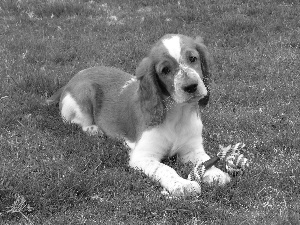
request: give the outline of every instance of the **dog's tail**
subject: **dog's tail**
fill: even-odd
[[[62,87],[56,91],[50,98],[46,99],[46,105],[50,105],[58,103],[60,99],[60,97],[64,89],[64,87]]]

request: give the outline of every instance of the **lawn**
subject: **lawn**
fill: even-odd
[[[300,3],[296,0],[140,0],[94,0],[1,0],[0,5],[0,224],[184,224],[300,224],[300,48]],[[162,195],[160,185],[128,166],[127,148],[121,143],[107,138],[89,137],[76,126],[64,124],[59,116],[58,107],[44,105],[45,99],[65,83],[77,72],[88,67],[100,65],[113,66],[133,74],[137,65],[156,41],[166,33],[179,33],[191,36],[202,35],[214,59],[214,70],[211,86],[211,100],[209,106],[203,110],[202,116],[205,127],[204,134],[206,151],[212,156],[217,153],[219,144],[226,145],[244,141],[246,145],[246,154],[252,164],[243,176],[234,177],[231,183],[223,187],[212,187],[202,184],[202,195],[192,198],[170,199]],[[191,168],[168,158],[165,162],[175,168],[185,178]]]

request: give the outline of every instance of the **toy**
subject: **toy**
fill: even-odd
[[[203,176],[206,170],[208,169],[220,161],[224,161],[225,163],[226,172],[233,176],[243,173],[249,166],[249,162],[247,158],[246,159],[242,153],[241,154],[241,149],[245,147],[245,144],[241,143],[238,143],[234,145],[235,146],[230,145],[226,147],[219,145],[220,150],[218,154],[214,157],[204,162],[197,163],[193,170],[192,170],[188,176],[188,180],[195,181],[201,185]],[[164,189],[161,193],[165,196],[170,199],[177,198],[175,197],[170,195],[170,193]]]
[[[200,184],[202,182],[202,178],[206,170],[213,166],[214,165],[220,160],[225,162],[225,167],[227,172],[232,175],[234,176],[240,173],[242,173],[249,167],[249,163],[247,158],[245,158],[243,154],[241,154],[240,150],[246,146],[242,143],[238,143],[233,146],[230,145],[226,147],[220,145],[219,147],[220,149],[219,153],[214,157],[204,162],[198,163],[196,165],[192,171],[190,173],[188,177],[189,180],[196,181]]]

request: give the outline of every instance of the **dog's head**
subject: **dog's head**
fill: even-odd
[[[142,60],[136,71],[136,75],[140,82],[139,93],[143,112],[149,114],[150,125],[155,125],[159,124],[163,121],[166,111],[164,103],[164,100],[171,97],[175,103],[181,104],[188,103],[198,102],[200,106],[204,106],[208,103],[209,95],[210,59],[210,57],[206,47],[203,43],[202,37],[198,37],[194,39],[183,35],[169,34],[162,37],[152,48],[148,56]]]

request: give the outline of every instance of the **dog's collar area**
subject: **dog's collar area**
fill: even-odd
[[[169,96],[163,100],[165,108],[167,111],[171,109],[175,104],[175,102],[171,96]]]

